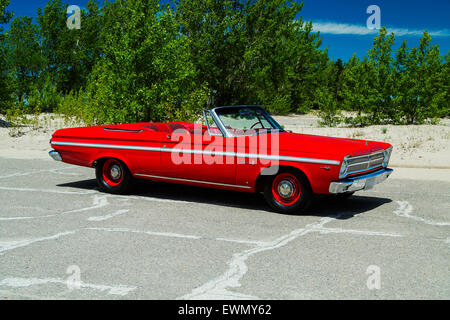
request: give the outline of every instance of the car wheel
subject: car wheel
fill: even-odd
[[[306,211],[311,202],[312,196],[312,192],[307,178],[302,174],[289,171],[284,171],[268,178],[264,188],[264,197],[271,208],[280,213],[298,213],[300,214]]]
[[[131,181],[131,175],[126,165],[122,161],[112,158],[108,158],[110,159],[105,159],[99,162],[96,167],[96,177],[99,188],[101,191],[116,194],[122,194],[126,193],[129,189]]]

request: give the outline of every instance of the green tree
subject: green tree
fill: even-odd
[[[369,112],[376,109],[375,105],[379,102],[377,93],[377,89],[372,86],[372,80],[376,77],[377,73],[376,67],[373,61],[370,61],[366,58],[362,61],[357,58],[355,53],[346,64],[342,73],[342,90],[341,92],[343,100],[342,105],[344,110],[351,111],[355,111],[357,115],[353,116],[347,117],[346,122],[355,126],[364,126],[370,124],[370,119]]]
[[[310,56],[320,44],[318,40],[318,35],[311,32],[312,28],[311,23],[304,23],[299,15],[304,3],[284,0],[260,0],[250,1],[228,0],[204,0],[196,1],[178,0],[176,4],[177,19],[181,26],[181,32],[190,39],[189,50],[198,72],[198,81],[206,81],[215,93],[215,104],[220,105],[256,103],[266,105],[272,112],[285,112],[292,111],[294,106],[305,102],[304,96],[313,96],[313,93],[306,93],[298,87],[308,76],[302,71],[311,71]]]
[[[75,89],[85,88],[89,77],[95,65],[102,55],[103,41],[101,34],[102,26],[102,20],[101,11],[95,0],[89,0],[85,9],[82,10],[81,15],[81,30],[71,30],[70,32],[74,34],[78,33],[77,44],[76,48],[78,68],[79,78],[77,86],[70,88]]]
[[[37,26],[32,24],[32,18],[26,17],[18,17],[13,20],[11,24],[10,29],[7,34],[6,41],[7,50],[8,54],[7,61],[13,76],[11,80],[14,84],[14,93],[17,100],[20,104],[27,100],[32,90],[34,85],[38,78],[43,65],[42,57],[40,51],[38,32]]]
[[[430,46],[431,36],[425,31],[420,41],[419,47],[414,47],[409,50],[404,41],[401,47],[397,51],[395,64],[396,76],[396,89],[395,104],[401,118],[401,122],[409,124],[422,123],[427,119],[436,118],[445,114],[445,108],[448,107],[448,75],[445,71],[445,66],[442,62],[442,58],[437,45]]]
[[[207,91],[203,84],[195,82],[195,70],[187,49],[189,41],[179,33],[179,28],[169,7],[160,7],[157,0],[146,1],[142,0],[118,0],[114,2],[107,2],[104,7],[102,24],[103,54],[94,69],[87,87],[87,99],[86,107],[83,111],[83,118],[89,123],[114,123],[140,121],[159,121],[170,120],[174,117],[180,119],[196,119],[207,100]]]
[[[176,10],[177,20],[181,27],[181,33],[189,39],[189,52],[198,71],[197,81],[206,81],[215,93],[214,100],[215,104],[234,104],[240,100],[239,92],[243,92],[243,78],[247,73],[244,57],[245,50],[242,45],[245,39],[241,39],[243,28],[243,15],[244,5],[238,1],[219,1],[211,0],[189,1],[181,0],[176,2]]]
[[[368,62],[374,65],[376,72],[373,78],[370,79],[370,86],[375,89],[374,92],[377,102],[374,104],[370,104],[370,109],[366,111],[370,112],[370,121],[374,124],[378,124],[390,119],[395,119],[397,115],[393,106],[394,87],[393,66],[392,47],[396,38],[392,32],[389,36],[386,29],[387,28],[382,27],[373,42],[373,46],[367,54]]]
[[[319,99],[317,91],[323,89],[327,91],[329,83],[325,73],[332,70],[328,64],[329,60],[328,53],[328,49],[320,50],[321,41],[320,34],[312,32],[312,22],[304,23],[304,28],[298,33],[298,40],[294,42],[294,49],[292,65],[293,70],[290,76],[290,83],[292,83],[292,89],[293,111],[304,112],[308,112],[312,109],[318,109],[324,102],[323,98]],[[325,93],[321,96],[328,96],[328,93]],[[326,81],[325,85],[322,81]]]
[[[442,67],[441,75],[443,82],[443,90],[445,95],[444,98],[444,102],[441,109],[440,110],[439,116],[442,117],[450,117],[450,50],[445,56],[445,62],[443,66]]]
[[[40,27],[39,31],[42,39],[42,51],[46,61],[46,65],[43,76],[50,78],[59,92],[64,94],[85,87],[88,78],[95,64],[101,55],[102,42],[101,39],[101,17],[100,10],[96,2],[92,0],[88,1],[87,8],[81,12],[81,29],[69,29],[66,24],[67,20],[67,5],[62,4],[61,0],[50,0],[43,9],[39,8],[37,19]]]
[[[81,29],[68,29],[67,24],[67,5],[62,4],[61,0],[50,0],[43,9],[39,8],[38,13],[39,32],[41,37],[41,51],[46,63],[40,78],[38,88],[35,93],[36,98],[45,101],[45,110],[53,110],[59,102],[62,96],[85,89],[89,78],[95,65],[102,55],[102,47],[101,29],[102,17],[100,9],[95,0],[89,0],[86,7],[81,13]]]
[[[73,50],[76,44],[70,37],[70,31],[66,25],[66,13],[67,5],[63,5],[60,0],[50,0],[43,9],[38,8],[38,14],[37,18],[39,25],[39,30],[41,38],[41,49],[46,65],[43,71],[42,78],[43,83],[50,80],[56,87],[58,92],[68,92],[68,85],[71,77],[70,73],[74,72],[70,67],[70,63]]]
[[[321,72],[319,74],[319,81],[320,85],[316,87],[316,93],[315,91],[316,100],[319,110],[319,115],[322,119],[321,123],[322,125],[333,126],[337,125],[341,120],[341,116],[340,109],[338,105],[338,102],[336,86],[336,80],[339,84],[340,80],[339,69],[335,63],[331,59],[327,64],[326,68]]]
[[[10,85],[10,81],[9,70],[6,59],[6,53],[5,38],[4,31],[1,25],[9,22],[13,15],[14,14],[6,9],[9,4],[9,0],[0,0],[0,109],[0,113],[4,113],[7,109],[11,107],[12,99],[12,90]]]

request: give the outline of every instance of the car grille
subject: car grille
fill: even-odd
[[[371,154],[361,156],[349,157],[347,160],[348,166],[347,175],[363,171],[365,171],[379,167],[383,165],[384,157],[383,151],[378,151]]]

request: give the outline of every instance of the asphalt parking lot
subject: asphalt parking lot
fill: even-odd
[[[49,160],[17,160],[0,158],[0,299],[348,299],[450,299],[449,249],[450,243],[450,183],[442,181],[417,181],[390,178],[370,191],[357,193],[354,197],[342,202],[327,198],[318,198],[305,216],[282,215],[269,211],[261,196],[161,183],[141,182],[136,185],[134,193],[128,197],[98,193],[93,169],[77,167]]]

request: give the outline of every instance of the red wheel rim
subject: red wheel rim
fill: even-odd
[[[113,159],[109,159],[104,162],[103,166],[102,175],[104,180],[108,185],[113,186],[118,186],[121,182],[123,178],[123,169],[122,164],[117,160]]]
[[[273,180],[272,187],[272,193],[275,200],[279,203],[283,205],[287,205],[287,206],[295,204],[299,200],[301,193],[301,188],[300,183],[298,179],[295,175],[288,173],[281,173]]]

